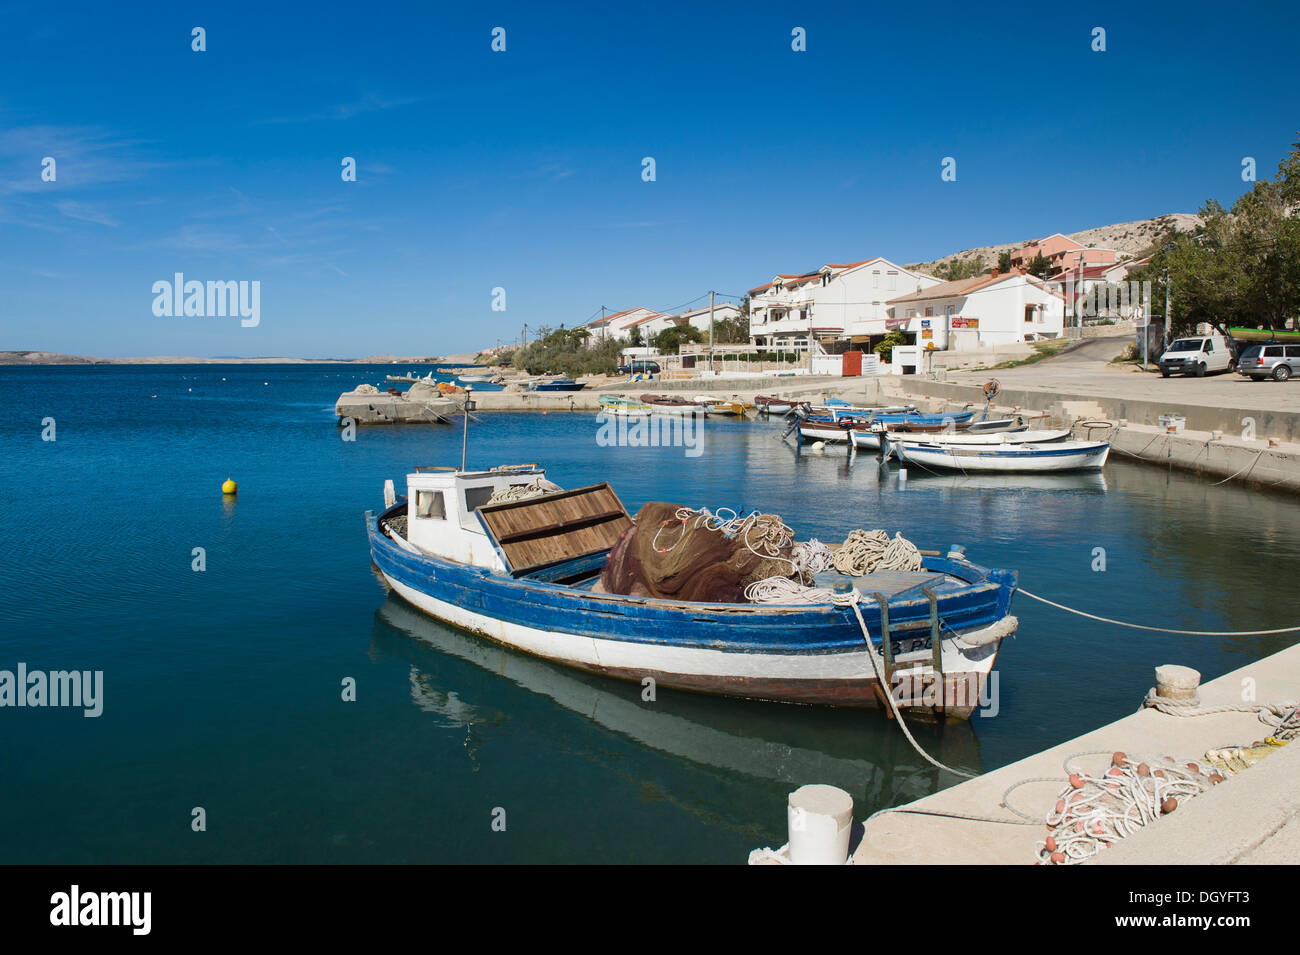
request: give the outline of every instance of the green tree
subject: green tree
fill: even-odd
[[[1052,269],[1050,261],[1046,257],[1039,253],[1030,261],[1027,267],[1028,273],[1042,279],[1046,278]]]
[[[999,253],[997,267],[1000,274],[1004,274],[1010,272],[1013,267],[1011,250],[1005,250]]]
[[[700,343],[703,339],[703,335],[700,330],[690,325],[682,325],[680,326],[671,326],[660,331],[653,340],[654,345],[661,353],[668,354],[676,352],[680,345],[688,343]]]
[[[1204,224],[1194,233],[1176,233],[1152,255],[1150,264],[1130,274],[1129,281],[1151,282],[1153,308],[1158,314],[1168,289],[1170,308],[1170,335],[1186,334],[1203,322],[1224,331],[1230,326],[1281,329],[1300,312],[1300,142],[1279,165],[1276,180],[1260,179],[1228,209],[1211,199],[1199,210]]]
[[[886,362],[891,361],[893,347],[906,344],[906,337],[901,332],[895,331],[891,331],[885,335],[881,342],[877,343],[872,349],[874,353],[880,357],[881,361]]]

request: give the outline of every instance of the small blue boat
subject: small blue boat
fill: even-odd
[[[856,598],[862,620],[843,602],[709,603],[610,593],[597,586],[611,550],[635,524],[607,483],[566,491],[549,484],[535,465],[482,470],[426,469],[407,475],[407,498],[398,500],[389,487],[386,510],[366,513],[371,559],[387,583],[401,597],[432,616],[483,637],[571,667],[639,683],[650,677],[661,685],[715,694],[789,702],[854,706],[882,706],[888,691],[902,707],[967,718],[978,704],[1002,640],[1018,628],[1009,608],[1018,581],[1015,571],[987,569],[968,560],[956,544],[945,554],[925,552],[917,571],[884,571],[850,579],[832,572],[814,577],[818,592]],[[864,638],[864,626],[884,670],[883,688]]]
[[[806,419],[810,421],[853,422],[863,423],[876,422],[887,424],[903,424],[929,426],[942,426],[948,424],[962,424],[970,421],[974,416],[974,410],[938,413],[924,413],[914,409],[828,409],[829,414],[809,414]]]
[[[580,391],[585,387],[585,383],[581,383],[569,378],[557,378],[551,380],[530,382],[529,391],[548,392],[573,392]]]

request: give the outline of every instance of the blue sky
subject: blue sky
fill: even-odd
[[[0,347],[110,356],[444,354],[518,338],[521,326],[579,324],[604,306],[672,308],[713,289],[737,295],[782,273],[878,255],[909,263],[961,249],[1195,209],[1209,196],[1228,204],[1240,193],[1243,156],[1270,177],[1300,128],[1294,73],[1300,15],[1294,5],[1149,4],[1027,5],[1024,16],[964,5],[769,4],[487,5],[321,4],[9,4],[0,36]],[[261,324],[252,329],[231,318],[155,317],[151,286],[178,271],[188,279],[261,282]],[[42,157],[56,157],[57,181],[41,182]],[[357,182],[341,181],[342,157],[356,157]],[[957,182],[940,181],[945,156],[957,159]],[[491,52],[491,30],[506,29],[506,53]],[[191,51],[193,26],[206,29],[206,52]],[[792,28],[806,29],[807,51],[791,51]],[[1106,28],[1106,53],[1090,50],[1095,26]],[[642,157],[655,157],[656,182],[642,181]],[[506,289],[506,311],[491,310],[493,288]]]

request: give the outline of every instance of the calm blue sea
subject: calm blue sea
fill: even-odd
[[[369,564],[362,512],[381,504],[382,484],[420,465],[459,463],[460,429],[434,426],[364,429],[345,443],[331,409],[339,392],[404,367],[232,366],[0,367],[0,668],[103,670],[103,715],[90,719],[71,709],[0,709],[0,862],[742,862],[750,848],[784,842],[786,793],[803,782],[832,782],[854,794],[858,817],[952,783],[922,763],[882,715],[713,699],[661,691],[655,704],[641,702],[640,687],[577,674],[478,641],[426,618],[386,593]],[[704,454],[690,459],[680,449],[600,447],[594,415],[482,414],[471,426],[470,465],[541,461],[560,485],[611,481],[631,511],[649,499],[779,512],[804,536],[836,541],[854,527],[897,529],[924,547],[963,542],[977,562],[1020,569],[1025,587],[1070,605],[1121,618],[1191,629],[1258,629],[1295,624],[1293,573],[1300,555],[1300,505],[1294,500],[1112,459],[1102,479],[898,478],[838,452],[796,454],[773,423],[708,421]],[[1160,663],[1185,663],[1212,677],[1287,645],[1287,637],[1194,639],[1113,629],[1018,598],[1021,633],[1000,655],[1000,711],[996,717],[914,731],[938,758],[969,769],[991,769],[1135,710]],[[237,501],[223,500],[219,486],[229,476],[240,483]],[[357,701],[343,702],[341,684],[355,678]],[[194,548],[205,548],[206,571],[192,570]],[[194,808],[204,809],[207,831],[192,830]],[[42,441],[44,419],[53,419],[57,441]],[[1095,548],[1105,548],[1105,571],[1094,571]]]

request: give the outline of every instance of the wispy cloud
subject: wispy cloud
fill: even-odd
[[[102,209],[101,204],[95,203],[80,202],[71,200],[59,200],[54,203],[56,209],[64,216],[74,220],[116,228],[119,224],[118,220]]]
[[[366,94],[359,99],[349,102],[338,104],[324,110],[304,114],[270,117],[254,121],[253,125],[268,125],[291,124],[331,121],[344,121],[364,114],[389,110],[421,102],[425,98],[421,96],[387,96],[380,94]]]

